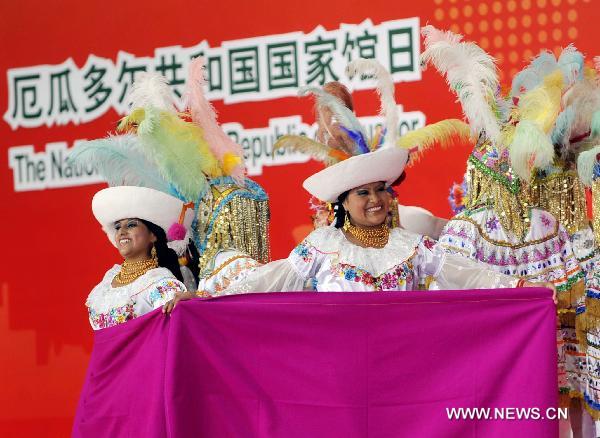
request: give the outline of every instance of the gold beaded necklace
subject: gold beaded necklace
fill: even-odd
[[[385,247],[388,241],[390,232],[388,225],[385,222],[378,226],[366,228],[362,228],[352,225],[349,220],[346,219],[343,228],[344,230],[364,246],[366,247],[381,248]]]
[[[126,285],[134,281],[150,270],[158,267],[158,262],[156,258],[151,258],[149,259],[133,262],[124,261],[119,272],[114,278],[114,283],[119,286]]]

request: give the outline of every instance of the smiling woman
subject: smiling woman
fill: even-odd
[[[94,196],[92,207],[95,216],[124,260],[121,265],[116,265],[107,271],[103,279],[91,292],[86,302],[92,327],[96,330],[120,324],[156,309],[175,296],[175,292],[185,292],[185,288],[176,253],[167,246],[166,232],[186,210],[183,202],[167,194],[152,189],[141,187],[122,186],[103,189]]]
[[[381,113],[385,116],[384,128],[373,132],[372,138],[368,138],[366,131],[352,111],[342,85],[330,85],[322,90],[311,87],[301,89],[300,95],[311,93],[317,97],[316,113],[319,118],[321,138],[315,141],[299,136],[290,135],[281,137],[276,146],[309,152],[328,166],[306,179],[302,185],[316,200],[332,205],[336,216],[331,226],[323,226],[310,233],[290,254],[288,258],[251,269],[228,287],[223,294],[255,292],[312,290],[331,292],[403,291],[419,289],[465,289],[534,286],[516,278],[496,272],[481,264],[456,255],[447,254],[430,238],[398,227],[389,215],[393,199],[389,186],[402,181],[410,150],[420,144],[410,140],[405,148],[398,140],[398,110],[394,97],[394,85],[389,73],[374,60],[356,60],[346,68],[350,76],[372,74],[378,81],[377,87],[382,103]]]

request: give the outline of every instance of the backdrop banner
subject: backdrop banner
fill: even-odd
[[[549,291],[538,289],[382,293],[285,293],[244,295],[180,303],[169,318],[159,310],[122,325],[98,331],[73,429],[73,437],[329,437],[363,437],[438,436],[501,437],[512,436],[557,437],[558,423],[551,419],[557,405],[556,316]],[[471,418],[455,418],[463,414]]]

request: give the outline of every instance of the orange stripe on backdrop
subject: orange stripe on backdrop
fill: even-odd
[[[62,0],[59,8],[52,2],[25,0],[0,4],[0,42],[4,56],[0,58],[0,113],[6,113],[8,99],[7,68],[60,63],[71,57],[80,68],[90,54],[115,60],[120,50],[142,57],[153,56],[155,47],[192,46],[205,38],[214,48],[227,40],[298,31],[309,33],[318,25],[330,30],[339,28],[341,23],[359,23],[369,17],[374,23],[417,16],[421,22],[461,32],[484,47],[498,59],[506,88],[509,76],[524,65],[525,60],[545,46],[554,51],[572,41],[587,55],[598,54],[596,23],[600,22],[600,6],[585,0],[518,0],[496,1],[434,0],[413,2],[316,0],[278,3],[259,1],[188,2],[173,0],[166,8],[163,1],[146,0],[142,9],[138,4],[109,0],[99,3]],[[90,212],[91,197],[100,185],[15,193],[13,189],[13,172],[8,168],[8,147],[31,144],[39,153],[46,143],[104,136],[121,117],[111,111],[91,123],[12,130],[8,124],[0,121],[0,196],[5,214],[0,215],[0,227],[5,230],[0,268],[0,345],[5,353],[0,356],[0,428],[5,436],[67,436],[90,350],[92,336],[84,305],[85,297],[118,256]],[[274,258],[286,257],[298,239],[310,229],[309,195],[301,189],[302,180],[323,166],[315,162],[277,167],[266,167],[257,181],[270,193],[272,213],[271,238]],[[451,183],[461,181],[469,149],[467,145],[428,153],[407,172],[407,180],[397,189],[403,205],[420,205],[440,216],[450,216],[447,198]],[[407,111],[423,111],[429,123],[462,115],[443,79],[431,68],[423,73],[422,81],[398,83],[396,87],[397,102]],[[269,118],[300,114],[307,123],[315,121],[310,99],[284,98],[226,105],[221,101],[214,102],[221,122],[239,122],[250,128],[267,126]],[[355,109],[359,115],[377,114],[379,102],[373,91],[354,92]]]

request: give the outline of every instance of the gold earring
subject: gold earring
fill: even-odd
[[[349,221],[349,216],[348,212],[346,212],[344,222],[343,229],[346,230],[351,226],[350,219]]]
[[[153,244],[151,251],[151,258],[156,261],[158,261],[157,252],[154,243]]]

